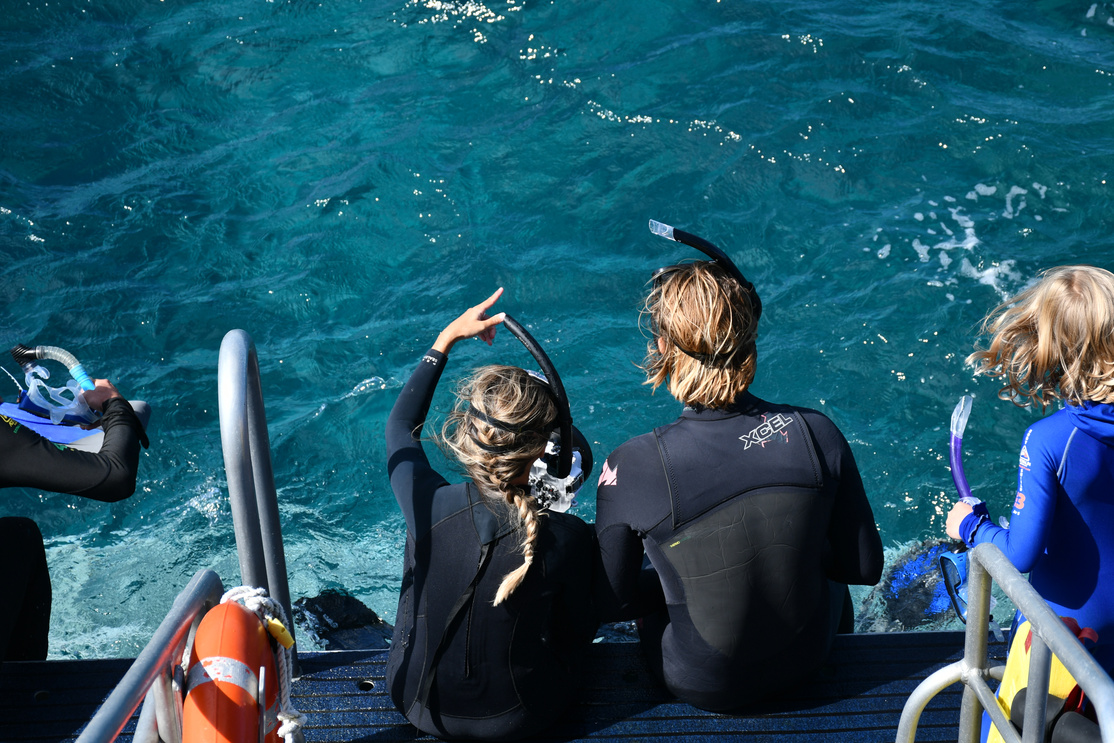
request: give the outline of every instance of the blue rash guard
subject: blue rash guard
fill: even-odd
[[[1091,651],[1107,672],[1114,671],[1114,404],[1087,403],[1082,406],[1070,405],[1027,428],[1020,454],[1017,492],[1008,529],[969,516],[961,526],[961,536],[970,544],[993,543],[1001,549],[1019,571],[1030,573],[1030,583],[1059,615],[1074,617],[1082,627],[1091,627],[1098,632],[1098,643]]]

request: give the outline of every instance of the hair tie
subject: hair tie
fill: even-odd
[[[492,417],[468,404],[466,414],[482,421],[490,426],[502,430],[517,434],[521,434],[526,430],[524,427],[511,424]]]
[[[501,430],[520,435],[524,433],[542,433],[553,426],[553,422],[546,423],[540,426],[535,425],[530,421],[521,425],[514,425],[488,415],[482,411],[477,409],[469,403],[465,412],[469,416],[482,421],[490,426]]]

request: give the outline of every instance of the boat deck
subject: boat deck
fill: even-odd
[[[721,740],[725,737],[750,741],[823,741],[827,743],[893,741],[903,705],[917,684],[934,671],[962,657],[962,632],[860,633],[838,637],[830,659],[819,672],[787,697],[742,715],[710,714],[677,701],[653,681],[634,643],[599,643],[592,646],[592,674],[584,679],[581,700],[549,733],[535,740],[572,741],[608,741],[670,738],[687,741]],[[305,736],[309,743],[434,740],[418,734],[392,706],[383,683],[387,651],[380,650],[305,653],[300,658],[302,675],[294,683],[292,703],[309,717]],[[128,659],[7,663],[0,666],[0,741],[48,743],[73,740],[131,663]],[[956,740],[962,686],[957,684],[935,698],[920,719],[917,741]],[[1004,660],[1006,647],[991,640],[991,659]],[[136,714],[118,740],[130,741]]]

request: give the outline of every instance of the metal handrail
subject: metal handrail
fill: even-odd
[[[1084,691],[1096,713],[1104,743],[1114,743],[1114,682],[1025,578],[994,544],[982,544],[968,552],[968,600],[964,658],[938,670],[918,685],[903,707],[896,738],[897,743],[913,743],[920,715],[934,696],[956,682],[964,682],[958,740],[962,743],[979,742],[982,713],[985,708],[1006,743],[1039,743],[1044,737],[1045,705],[1039,702],[1048,692],[1052,654],[1056,656]],[[1035,703],[1026,703],[1021,736],[1007,719],[987,681],[991,678],[1001,679],[1004,665],[989,666],[987,653],[991,581],[995,580],[1031,624],[1032,640],[1027,687],[1031,689],[1043,689],[1043,694],[1029,696]]]
[[[224,592],[223,585],[215,572],[206,569],[198,572],[176,598],[170,610],[148,643],[78,737],[78,743],[100,743],[115,740],[150,689],[159,703],[143,707],[159,708],[159,729],[167,743],[177,730],[180,741],[181,696],[175,704],[172,696],[166,695],[174,683],[174,668],[180,663],[189,638],[203,614],[210,608],[218,604]],[[177,725],[168,715],[178,715]],[[149,715],[145,724],[151,724]]]
[[[288,619],[292,619],[286,566],[256,350],[250,336],[242,329],[227,332],[221,344],[218,365],[218,390],[221,439],[242,582],[246,585],[265,588],[270,596],[281,604]],[[287,628],[294,637],[293,621]]]

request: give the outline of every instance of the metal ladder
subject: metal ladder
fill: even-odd
[[[270,596],[281,604],[292,625],[289,589],[256,351],[250,336],[243,330],[231,330],[222,341],[218,364],[218,389],[221,438],[242,583],[265,588]],[[133,740],[138,743],[180,743],[182,736],[182,709],[184,689],[183,657],[189,652],[198,624],[206,611],[218,604],[225,590],[220,578],[211,570],[200,570],[177,597],[171,609],[139,656],[79,736],[78,743],[106,743],[115,740],[142,701],[144,702]],[[293,637],[294,626],[287,627]]]

